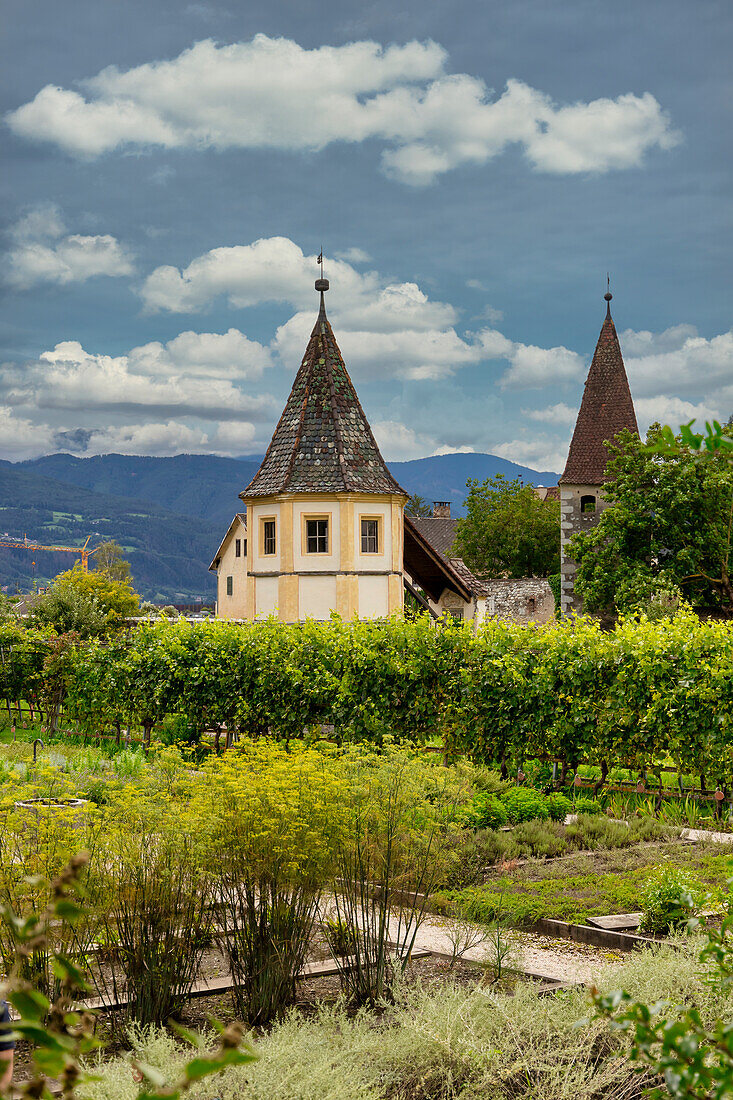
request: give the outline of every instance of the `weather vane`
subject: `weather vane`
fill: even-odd
[[[320,265],[320,276],[323,280],[323,251],[321,245],[321,249],[317,258],[317,264]]]

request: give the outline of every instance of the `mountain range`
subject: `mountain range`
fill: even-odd
[[[106,539],[116,539],[131,562],[135,585],[142,595],[157,602],[184,602],[198,597],[213,598],[215,584],[207,568],[240,502],[238,496],[257,470],[262,456],[227,458],[210,455],[180,455],[170,458],[110,454],[85,458],[60,453],[18,463],[0,461],[0,532],[44,544],[80,546],[91,533],[90,547]],[[450,501],[454,515],[462,513],[468,478],[483,480],[499,473],[537,485],[555,485],[559,475],[550,471],[537,471],[488,454],[460,453],[389,464],[392,473],[408,493],[421,495],[428,501]],[[34,577],[41,583],[73,565],[74,555],[57,552],[18,550],[0,547],[0,582],[11,592],[29,590]]]

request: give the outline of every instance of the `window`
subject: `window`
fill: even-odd
[[[237,538],[235,541],[235,557],[241,557],[241,539]]]
[[[596,497],[593,495],[585,495],[581,496],[580,505],[582,513],[592,513],[596,511]]]
[[[307,518],[305,522],[306,526],[306,552],[309,554],[326,554],[329,552],[328,541],[328,518]]]
[[[247,541],[245,538],[243,541],[243,555],[246,559],[247,553]]]
[[[535,597],[527,597],[527,613],[534,613],[536,609],[536,601]]]
[[[231,575],[226,577],[226,596],[233,596],[233,578]]]
[[[271,556],[275,555],[277,551],[276,536],[276,521],[273,517],[268,519],[261,519],[261,552],[263,556]]]
[[[361,517],[361,554],[376,554],[380,553],[380,521],[379,517]]]

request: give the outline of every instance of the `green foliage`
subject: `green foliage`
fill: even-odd
[[[572,812],[573,808],[571,800],[559,792],[552,792],[547,797],[546,803],[551,820],[557,822],[563,822],[566,816]]]
[[[539,792],[529,788],[515,787],[505,792],[502,797],[508,821],[512,824],[517,824],[535,819],[548,820],[550,813],[547,798]]]
[[[33,617],[37,622],[52,626],[60,633],[75,629],[83,637],[96,636],[117,628],[123,620],[135,614],[140,600],[128,581],[115,579],[106,573],[96,571],[86,572],[77,564],[73,569],[58,575],[55,579],[49,592],[38,599],[34,606]]]
[[[641,896],[641,916],[640,930],[655,933],[666,933],[672,930],[678,930],[687,924],[697,911],[701,898],[700,885],[692,880],[690,876],[674,867],[665,867],[652,877],[643,890]]]
[[[717,1005],[718,1012],[704,1012],[696,1001],[689,1003],[689,994],[675,999],[636,1000],[626,991],[618,989],[606,994],[592,991],[597,1014],[609,1020],[616,1031],[630,1036],[632,1043],[630,1054],[639,1071],[647,1067],[665,1083],[650,1090],[649,1095],[657,1100],[707,1100],[713,1098],[720,1100],[733,1095],[733,1027],[728,1000],[733,979],[733,916],[724,920],[720,930],[712,929],[707,932],[707,941],[700,954],[702,980],[724,1002]]]
[[[428,517],[432,516],[432,507],[424,497],[419,494],[412,494],[405,505],[404,511],[407,516],[414,517]]]
[[[52,881],[37,876],[27,881],[29,886],[42,887],[49,900],[42,910],[27,916],[7,905],[0,907],[0,916],[12,934],[17,961],[6,983],[6,998],[20,1017],[13,1021],[13,1033],[31,1046],[31,1076],[18,1093],[28,1100],[53,1097],[50,1086],[60,1081],[63,1100],[75,1100],[79,1095],[78,1089],[98,1079],[83,1066],[83,1060],[102,1045],[94,1036],[95,1014],[78,1005],[79,999],[88,995],[92,988],[75,952],[63,953],[51,946],[51,935],[74,944],[75,927],[88,916],[84,891],[79,879],[88,863],[87,853],[77,853]],[[197,1082],[228,1068],[248,1064],[254,1060],[253,1052],[243,1047],[241,1026],[233,1024],[226,1028],[215,1023],[220,1038],[215,1050],[208,1049],[199,1035],[177,1027],[180,1039],[197,1049],[197,1056],[185,1059],[172,1083],[155,1068],[139,1060],[135,1064],[144,1083],[135,1100],[177,1100]],[[48,952],[57,987],[52,997],[45,995],[27,975],[27,964],[40,951]]]
[[[99,544],[94,552],[94,557],[96,565],[96,571],[105,575],[116,582],[131,582],[130,563],[124,559],[122,549],[116,541],[109,540]]]
[[[645,445],[631,432],[620,433],[607,469],[609,479],[603,489],[609,503],[595,527],[574,537],[570,550],[578,565],[576,584],[587,611],[613,614],[620,611],[647,610],[655,616],[672,613],[683,597],[695,606],[733,606],[733,589],[729,578],[733,503],[733,465],[727,461],[728,448],[711,449],[705,462],[700,462],[688,445],[670,449],[658,424],[650,427]],[[728,429],[722,429],[724,438],[731,434]]]
[[[496,829],[506,824],[508,820],[508,814],[507,809],[503,802],[495,796],[481,792],[474,797],[473,802],[467,812],[466,823],[475,828],[485,828]]]
[[[559,500],[541,500],[532,487],[523,485],[520,479],[508,480],[500,474],[481,483],[475,480],[467,481],[466,517],[458,520],[453,555],[462,558],[473,571],[481,575],[518,577],[543,576],[559,573]]]
[[[603,809],[601,805],[596,799],[586,796],[582,796],[575,799],[574,808],[574,812],[578,814],[592,815],[599,815],[603,813]]]
[[[139,624],[132,632],[63,646],[53,658],[52,630],[26,629],[12,621],[0,624],[0,694],[11,703],[23,698],[34,706],[63,694],[68,718],[82,734],[117,734],[120,729],[142,730],[152,740],[166,723],[165,735],[196,740],[202,730],[220,725],[253,737],[267,732],[281,740],[330,738],[337,742],[443,744],[448,758],[468,757],[463,776],[474,789],[500,794],[504,783],[494,769],[510,770],[526,761],[539,761],[532,781],[544,786],[554,760],[636,770],[665,760],[687,777],[705,772],[708,784],[733,785],[733,622],[702,622],[688,608],[665,620],[629,617],[608,633],[583,616],[538,627],[491,620],[477,633],[451,622],[437,630],[431,620],[345,623],[338,619],[300,624],[162,621]]]
[[[73,585],[59,585],[52,588],[49,592],[38,598],[32,609],[32,619],[41,626],[51,627],[60,633],[74,632],[82,638],[99,636],[105,633],[108,625],[107,618],[101,605],[95,597],[81,591]]]

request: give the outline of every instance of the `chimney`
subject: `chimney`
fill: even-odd
[[[450,501],[433,501],[432,517],[450,518],[451,512],[451,506]]]

